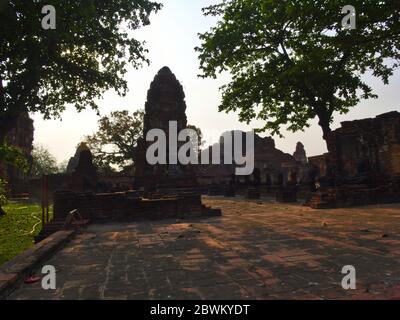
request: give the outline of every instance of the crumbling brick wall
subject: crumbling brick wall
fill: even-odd
[[[395,111],[383,114],[373,118],[351,121],[342,122],[342,127],[332,132],[328,140],[328,147],[330,154],[330,158],[337,174],[344,178],[349,178],[368,173],[374,173],[390,179],[400,176],[400,113]]]
[[[202,212],[201,196],[196,194],[190,195],[169,197],[157,199],[144,199],[136,194],[141,192],[125,192],[98,194],[90,193],[76,193],[75,192],[56,192],[54,195],[54,209],[55,217],[63,219],[71,210],[78,209],[83,216],[93,221],[127,221],[150,220],[156,220],[170,218],[179,218],[201,216]]]

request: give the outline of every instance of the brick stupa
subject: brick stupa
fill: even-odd
[[[187,127],[186,107],[185,96],[182,86],[168,67],[163,67],[157,74],[151,84],[147,94],[147,101],[145,105],[145,112],[143,137],[138,144],[136,167],[135,175],[138,185],[148,191],[153,191],[167,192],[171,190],[175,192],[184,191],[195,188],[197,185],[193,167],[189,165],[175,164],[169,163],[169,152],[175,152],[169,149],[168,143],[169,135],[169,127],[170,121],[176,121],[178,133]],[[166,153],[167,155],[167,164],[162,164],[150,165],[146,159],[146,149],[154,142],[146,142],[145,139],[148,132],[153,129],[160,129],[165,132],[167,139]],[[179,142],[178,148],[183,143]]]

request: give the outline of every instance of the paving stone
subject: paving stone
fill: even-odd
[[[372,299],[400,297],[400,205],[393,205],[344,209],[316,210],[296,205],[285,205],[260,202],[208,199],[203,200],[206,205],[222,208],[223,216],[210,219],[198,219],[181,222],[161,221],[118,224],[92,225],[44,264],[53,264],[57,270],[57,293],[44,292],[38,285],[31,286],[21,285],[7,298],[12,299],[250,299]],[[357,290],[345,290],[340,286],[344,275],[340,272],[345,264],[356,266]],[[321,229],[321,221],[325,221],[329,227]],[[391,236],[383,239],[381,234],[387,234]],[[4,277],[0,274],[0,284]],[[369,229],[368,233],[359,231]],[[241,216],[238,212],[246,212]]]

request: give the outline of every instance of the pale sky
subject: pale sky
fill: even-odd
[[[150,66],[145,66],[139,70],[130,69],[126,76],[128,83],[129,91],[125,97],[120,97],[112,91],[106,93],[99,103],[101,115],[105,115],[114,110],[128,110],[133,111],[144,107],[147,91],[151,82],[158,70],[165,66],[169,67],[184,87],[186,98],[188,122],[201,128],[208,143],[216,142],[221,133],[228,130],[248,130],[262,126],[261,122],[255,121],[249,125],[239,122],[236,113],[218,113],[218,107],[221,97],[219,87],[228,81],[230,75],[223,75],[216,80],[198,78],[199,70],[198,54],[193,49],[200,44],[197,34],[206,31],[215,23],[213,19],[202,15],[201,8],[221,1],[217,0],[158,0],[164,4],[163,9],[151,17],[151,25],[136,31],[136,38],[147,41],[146,47],[149,51],[148,57],[151,61]],[[46,145],[59,162],[69,159],[75,152],[76,147],[83,137],[96,131],[99,119],[94,111],[89,110],[79,113],[71,106],[62,115],[62,120],[43,120],[41,115],[34,115],[35,127],[35,143]],[[400,72],[398,69],[395,74],[390,80],[390,85],[385,86],[380,80],[367,76],[367,83],[371,85],[379,99],[363,101],[346,115],[335,115],[335,121],[332,127],[337,129],[342,121],[373,117],[379,114],[395,110],[400,111]],[[327,151],[319,128],[315,119],[311,127],[300,133],[283,132],[285,138],[274,137],[278,149],[293,154],[297,141],[303,142],[308,156],[317,155]]]

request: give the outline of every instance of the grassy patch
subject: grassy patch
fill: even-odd
[[[0,218],[0,265],[9,260],[21,252],[31,247],[34,243],[34,238],[40,231],[42,226],[41,221],[41,208],[39,204],[21,203],[10,203],[2,207],[7,214]],[[50,207],[50,216],[52,211]]]

